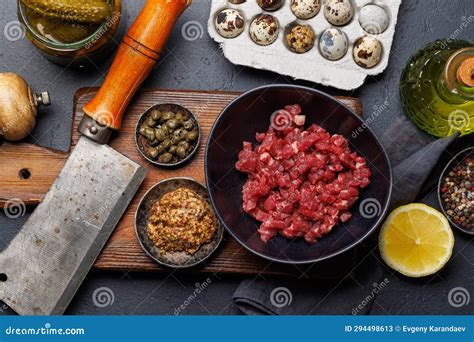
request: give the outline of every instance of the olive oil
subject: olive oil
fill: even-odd
[[[464,41],[458,41],[438,40],[426,46],[412,56],[402,74],[400,84],[400,93],[405,112],[410,119],[421,129],[437,137],[445,137],[459,131],[462,135],[474,132],[474,44]]]

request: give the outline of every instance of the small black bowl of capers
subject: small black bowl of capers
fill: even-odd
[[[150,108],[142,115],[137,124],[135,136],[138,149],[145,159],[155,165],[165,167],[176,167],[185,163],[194,155],[198,148],[201,135],[199,123],[194,114],[187,109],[177,104],[157,104]]]

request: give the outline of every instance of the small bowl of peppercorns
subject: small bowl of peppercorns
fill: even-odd
[[[440,205],[444,214],[448,219],[451,224],[460,230],[468,234],[474,235],[474,146],[464,150],[457,154],[448,164],[444,170],[439,181],[438,188],[438,196]]]

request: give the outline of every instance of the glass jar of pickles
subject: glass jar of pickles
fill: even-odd
[[[18,16],[25,28],[27,38],[51,60],[56,63],[64,65],[80,67],[93,65],[104,59],[118,44],[118,37],[122,13],[121,0],[18,0]]]

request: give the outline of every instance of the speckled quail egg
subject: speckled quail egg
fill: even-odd
[[[367,69],[372,68],[377,65],[380,61],[382,57],[383,52],[383,48],[381,42],[373,36],[365,36],[360,38],[355,42],[353,50],[353,57],[355,62],[360,66]]]
[[[324,14],[328,22],[336,26],[342,26],[348,24],[352,19],[354,15],[354,8],[353,4],[351,0],[328,0],[324,6]]]
[[[317,15],[320,10],[321,5],[320,0],[291,0],[291,9],[293,13],[297,18],[305,20],[312,18]]]
[[[251,22],[249,30],[250,36],[253,41],[257,44],[263,46],[269,45],[275,42],[278,37],[279,33],[279,25],[277,19],[271,15],[267,14],[260,14]]]
[[[349,45],[348,38],[344,32],[337,28],[328,28],[321,34],[319,42],[319,48],[322,55],[325,58],[332,61],[338,60],[345,56],[347,52]]]
[[[299,53],[304,53],[310,50],[314,45],[316,35],[311,27],[307,25],[297,24],[294,25],[290,24],[285,33],[286,35],[286,43],[289,49],[294,52]]]
[[[284,5],[284,0],[257,0],[257,4],[264,10],[269,11],[275,11],[282,7],[283,3]]]
[[[242,13],[235,9],[224,9],[217,13],[215,20],[215,26],[216,30],[222,37],[229,38],[234,38],[240,35],[244,31],[245,23],[244,17]]]
[[[380,34],[384,32],[388,28],[389,24],[389,15],[385,9],[377,5],[371,4],[365,6],[360,10],[359,17],[359,22],[362,28],[367,32],[371,34]]]

